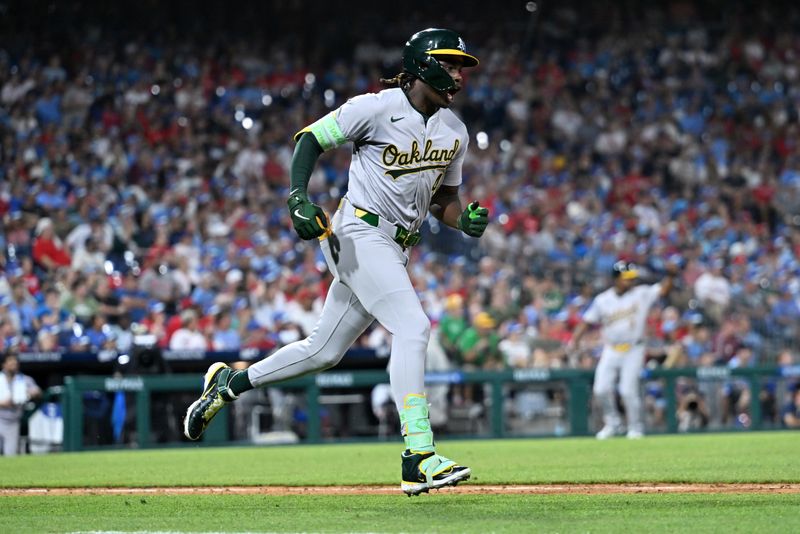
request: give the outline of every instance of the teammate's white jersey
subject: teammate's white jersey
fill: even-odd
[[[348,142],[353,142],[353,153],[349,173],[348,198],[353,205],[376,214],[411,231],[416,231],[427,216],[433,194],[441,185],[458,186],[461,182],[462,163],[468,146],[468,133],[462,121],[449,109],[440,109],[425,121],[424,116],[413,107],[402,89],[396,88],[354,97],[339,108],[303,130],[313,133],[323,149],[327,150]]]
[[[651,306],[658,300],[661,290],[661,283],[650,285],[640,285],[632,288],[620,296],[613,287],[608,289],[597,295],[582,317],[584,321],[595,324],[600,323],[602,337],[605,344],[635,344],[643,341],[647,315]]]

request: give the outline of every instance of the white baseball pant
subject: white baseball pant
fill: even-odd
[[[19,421],[9,421],[4,419],[0,419],[0,440],[2,443],[2,452],[3,456],[13,456],[17,455],[19,447],[20,423]]]
[[[427,346],[430,334],[430,322],[423,309],[406,271],[407,257],[402,248],[383,232],[352,215],[348,215],[339,210],[332,219],[333,229],[340,243],[338,264],[333,262],[327,238],[321,242],[322,249],[334,279],[314,331],[305,339],[288,345],[248,368],[248,380],[257,387],[326,369],[337,364],[347,350],[376,318],[393,336],[389,372],[392,391],[398,410],[402,410],[404,397],[410,393],[420,394],[424,392],[424,369]]]
[[[621,417],[615,402],[615,389],[617,380],[619,377],[619,391],[625,406],[628,430],[643,432],[643,405],[640,388],[640,377],[644,362],[645,346],[640,343],[635,344],[605,345],[595,372],[593,392],[602,409],[604,425],[614,428],[619,428],[621,424]]]

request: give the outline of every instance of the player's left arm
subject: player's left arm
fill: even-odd
[[[455,186],[441,185],[432,198],[429,212],[445,224],[453,228],[458,228],[458,220],[463,210],[459,195],[458,196],[459,187]]]
[[[458,229],[472,237],[481,237],[489,221],[489,212],[487,208],[479,206],[477,201],[470,203],[465,209],[462,205],[458,193],[459,187],[462,182],[462,167],[469,143],[469,138],[465,127],[461,126],[461,136],[459,149],[453,160],[447,165],[438,188],[434,192],[429,210],[433,216],[452,228]]]
[[[464,210],[461,203],[458,193],[459,186],[441,185],[432,198],[429,210],[433,216],[449,226],[460,230],[472,237],[481,237],[489,221],[489,210],[484,207],[480,207],[478,201],[471,202]]]

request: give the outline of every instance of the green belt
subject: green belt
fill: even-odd
[[[417,245],[421,239],[421,233],[418,231],[413,233],[398,225],[394,225],[395,229],[394,241],[406,248]],[[357,207],[353,206],[355,216],[374,227],[379,227],[380,216]]]

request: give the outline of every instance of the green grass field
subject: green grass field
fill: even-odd
[[[438,493],[408,499],[398,489],[398,495],[280,496],[258,495],[170,495],[0,496],[0,531],[11,532],[143,531],[197,532],[616,532],[627,529],[639,532],[800,531],[800,494],[465,495]],[[600,442],[586,438],[492,441],[442,441],[439,451],[473,468],[472,484],[502,484],[678,482],[728,483],[743,482],[800,483],[800,469],[796,459],[800,446],[800,433],[777,432],[771,433],[657,436],[634,442],[622,439]],[[0,458],[0,487],[125,487],[227,485],[399,485],[399,443],[392,444],[224,448],[201,448],[83,453]]]

